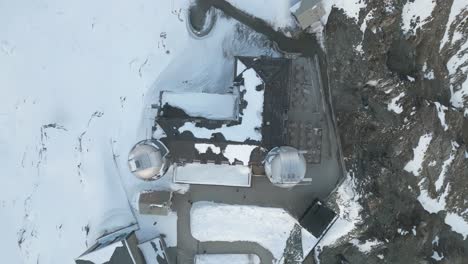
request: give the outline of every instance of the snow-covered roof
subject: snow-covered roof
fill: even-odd
[[[125,247],[125,245],[120,241],[119,241],[112,244],[94,251],[92,251],[87,254],[83,255],[76,260],[79,261],[89,261],[95,264],[100,264],[109,262],[116,249],[120,247]]]
[[[183,166],[176,166],[174,169],[174,182],[179,183],[198,184],[227,186],[250,187],[251,183],[251,172],[249,167],[243,165],[209,164],[204,164],[190,163]]]
[[[221,94],[213,93],[185,92],[177,92],[163,91],[161,94],[161,108],[163,108],[166,104],[182,110],[191,117],[201,117],[212,120],[238,120],[240,98],[238,92]]]
[[[240,115],[241,120],[240,124],[227,126],[223,124],[221,128],[211,129],[204,127],[199,127],[193,122],[187,122],[177,130],[181,133],[185,131],[190,131],[196,138],[209,139],[216,133],[220,133],[229,141],[243,142],[249,140],[261,141],[262,137],[261,131],[263,116],[264,89],[256,89],[258,85],[265,86],[264,81],[259,76],[254,69],[250,68],[244,70],[241,74],[244,81],[242,85],[239,86],[240,92],[244,92],[243,99],[247,104]]]

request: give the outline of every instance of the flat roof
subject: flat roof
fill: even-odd
[[[166,104],[182,110],[190,117],[200,117],[213,120],[237,120],[239,113],[239,106],[240,100],[239,93],[229,93],[223,94],[211,93],[189,92],[180,92],[162,91],[160,98],[160,114],[164,115],[164,107]]]
[[[183,166],[176,166],[174,169],[174,182],[179,183],[213,185],[244,187],[251,187],[251,172],[249,166],[239,165],[229,165],[223,164],[219,165],[213,164],[208,164],[190,163]]]

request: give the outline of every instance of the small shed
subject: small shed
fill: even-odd
[[[141,214],[162,215],[168,215],[170,211],[172,200],[173,192],[167,191],[151,191],[147,192],[143,192],[139,194],[138,199],[138,210]]]
[[[300,219],[300,225],[316,237],[321,239],[335,222],[338,217],[334,211],[327,207],[324,203],[317,199],[316,198],[308,208]]]
[[[302,29],[305,29],[310,27],[314,28],[321,25],[321,20],[320,22],[321,17],[325,15],[325,11],[322,4],[322,0],[302,0],[297,3],[298,7],[294,10],[294,14],[298,21]]]

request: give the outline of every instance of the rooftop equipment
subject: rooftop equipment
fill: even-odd
[[[169,151],[165,145],[161,141],[157,140],[153,140],[144,140],[137,143],[131,150],[129,154],[128,161],[129,168],[132,173],[137,177],[144,180],[155,180],[161,178],[167,171],[169,167],[169,158],[168,160]]]
[[[276,185],[280,187],[289,188],[294,186],[303,180],[306,172],[306,162],[302,152],[292,147],[285,146],[273,148],[267,155],[264,161],[265,169],[266,174],[271,182]]]

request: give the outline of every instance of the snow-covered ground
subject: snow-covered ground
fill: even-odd
[[[161,87],[175,91],[194,91],[224,92],[232,82],[233,56],[239,54],[249,55],[272,54],[270,50],[250,44],[258,37],[254,34],[238,35],[235,21],[219,18],[211,34],[202,40],[192,39],[186,29],[185,15],[190,0],[158,1],[100,1],[78,0],[64,1],[47,0],[37,1],[0,1],[0,23],[5,26],[0,28],[0,153],[4,165],[0,193],[1,216],[3,220],[0,231],[4,236],[0,244],[3,261],[7,263],[73,263],[73,259],[83,252],[94,238],[135,221],[126,196],[132,197],[141,190],[156,188],[168,188],[186,192],[186,186],[171,185],[171,179],[164,179],[161,184],[141,182],[129,173],[126,162],[128,151],[138,140],[151,137],[150,123],[154,113],[149,104],[157,102]],[[151,220],[139,224],[144,229],[149,228],[157,234]]]
[[[449,17],[447,23],[445,32],[442,40],[440,45],[440,49],[441,49],[448,43],[454,43],[458,41],[462,36],[462,34],[458,31],[462,28],[456,28],[453,30],[451,30],[451,27],[454,26],[453,24],[458,16],[462,15],[462,12],[468,9],[468,3],[464,0],[454,0],[451,7]],[[465,19],[466,21],[466,16]]]
[[[415,176],[419,176],[420,172],[422,168],[422,164],[424,160],[426,152],[432,139],[432,134],[428,133],[421,136],[418,142],[418,145],[414,148],[413,149],[413,159],[411,160],[405,165],[404,170],[410,172]]]
[[[448,109],[447,107],[443,105],[438,102],[434,102],[434,104],[435,104],[438,116],[439,119],[442,127],[443,127],[444,131],[446,131],[448,130],[448,126],[445,119],[445,111],[449,110]]]
[[[402,25],[401,27],[404,33],[408,33],[415,34],[417,29],[421,28],[430,18],[432,11],[436,4],[436,0],[415,0],[413,1],[408,1],[404,6],[402,12]]]
[[[406,171],[410,172],[415,176],[420,178],[418,183],[420,192],[417,198],[420,203],[427,212],[432,213],[437,213],[441,211],[447,211],[446,200],[451,188],[449,183],[444,186],[446,174],[450,165],[453,161],[460,145],[454,141],[451,142],[452,147],[449,156],[442,164],[441,171],[437,179],[434,183],[436,194],[436,198],[428,192],[430,182],[424,177],[420,176],[422,165],[425,161],[426,152],[430,146],[432,139],[432,134],[423,134],[420,138],[417,146],[413,150],[414,155],[413,159],[408,162],[404,168]],[[466,239],[468,235],[468,222],[464,220],[464,218],[458,214],[453,212],[447,212],[445,219],[445,223],[451,226],[452,230],[463,235]],[[431,162],[428,166],[433,166],[436,164]]]
[[[291,14],[289,10],[290,0],[277,0],[273,1],[269,0],[257,0],[253,1],[249,0],[226,0],[231,4],[241,10],[256,17],[263,19],[271,25],[277,30],[288,27],[293,27],[295,24],[294,19]]]
[[[271,208],[254,206],[236,205],[218,204],[211,202],[195,202],[192,207],[190,217],[191,221],[190,224],[193,237],[200,241],[225,241],[229,242],[238,241],[245,241],[256,242],[271,252],[278,262],[282,257],[286,246],[286,242],[297,222],[291,215],[281,208]],[[305,229],[302,229],[302,235],[303,253],[305,257],[318,240]]]
[[[0,1],[0,23],[5,26],[0,28],[0,101],[1,129],[0,142],[1,156],[5,163],[0,192],[2,223],[0,230],[4,237],[0,243],[4,263],[73,263],[73,259],[83,252],[96,236],[134,221],[119,176],[119,169],[128,170],[120,159],[125,159],[131,145],[135,143],[143,105],[142,97],[155,77],[172,58],[161,45],[161,41],[174,52],[184,43],[182,35],[168,34],[166,39],[159,37],[162,32],[184,32],[185,24],[173,13],[187,5],[177,2],[160,3],[138,0],[130,2],[120,1]],[[158,64],[153,63],[157,56]]]
[[[390,111],[392,111],[398,114],[402,113],[403,111],[403,107],[397,102],[405,96],[405,92],[401,92],[399,95],[394,98],[393,97],[389,103],[388,102],[387,109]]]
[[[440,45],[440,49],[447,48],[452,48],[457,47],[456,51],[448,61],[447,63],[447,67],[449,74],[450,81],[451,99],[450,101],[453,107],[464,109],[465,116],[468,116],[468,78],[466,77],[468,73],[468,67],[465,62],[468,61],[468,39],[463,39],[463,32],[464,25],[467,21],[468,3],[463,0],[454,0],[450,12],[444,35]]]

